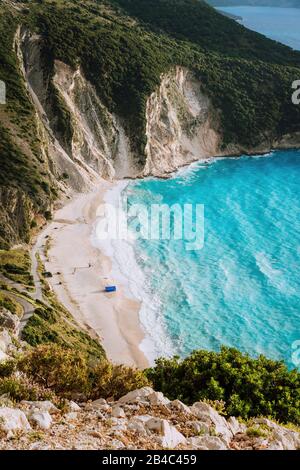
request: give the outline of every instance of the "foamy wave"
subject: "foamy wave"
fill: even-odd
[[[163,325],[163,317],[161,311],[161,304],[160,300],[151,290],[149,282],[137,261],[137,256],[135,242],[126,240],[98,240],[95,229],[92,238],[93,245],[99,248],[105,255],[110,257],[112,262],[112,268],[111,277],[122,284],[128,297],[136,299],[141,302],[140,317],[140,321],[145,334],[145,337],[140,345],[141,349],[151,364],[160,356],[170,356],[174,354],[174,350]],[[105,195],[104,201],[120,209],[122,208],[128,182],[124,181],[118,183],[109,191]]]
[[[269,259],[265,253],[260,252],[255,254],[256,264],[262,274],[266,277],[268,281],[273,287],[282,292],[289,295],[293,295],[297,294],[296,290],[291,286],[289,282],[285,279],[284,272],[276,266],[278,262],[275,260]]]

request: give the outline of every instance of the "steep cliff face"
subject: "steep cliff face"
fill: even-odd
[[[40,37],[25,30],[19,30],[17,41],[19,45],[20,64],[37,113],[38,126],[42,135],[42,151],[46,155],[54,178],[58,179],[61,174],[68,175],[67,185],[76,190],[83,190],[94,185],[99,177],[107,179],[153,175],[158,176],[165,176],[176,169],[193,161],[219,154],[220,136],[218,129],[218,117],[209,100],[200,90],[200,83],[187,69],[176,67],[162,77],[160,88],[149,97],[146,108],[146,134],[147,138],[145,166],[142,170],[136,166],[130,147],[130,143],[120,122],[101,102],[94,87],[86,80],[80,68],[74,69],[60,61],[55,61],[53,77],[47,67],[43,53],[43,44]]]
[[[43,137],[43,152],[47,154],[53,176],[57,179],[61,173],[65,175],[65,185],[77,190],[84,190],[96,184],[100,177],[111,180],[115,177],[131,176],[135,173],[129,142],[119,120],[102,104],[94,88],[84,77],[80,68],[74,69],[60,61],[54,61],[54,71],[49,66],[44,55],[42,38],[25,30],[19,30],[19,34],[20,61],[24,76],[34,104]]]
[[[267,152],[274,148],[282,149],[300,146],[300,132],[286,134],[277,139],[272,133],[266,133],[260,144],[251,147],[240,144],[233,144],[223,145],[223,133],[219,111],[215,109],[210,100],[202,91],[201,83],[188,69],[177,66],[161,77],[160,87],[148,98],[146,112],[146,134],[147,138],[146,153],[146,163],[141,176],[147,176],[152,175],[160,177],[164,177],[179,168],[192,162],[213,157],[246,154],[254,154]]]
[[[59,106],[59,98],[52,83],[51,70],[47,69],[43,55],[43,43],[38,35],[32,35],[29,31],[19,29],[16,36],[16,42],[20,67],[33,104],[36,112],[37,129],[40,135],[40,150],[48,163],[48,167],[55,184],[59,185],[60,189],[65,190],[71,188],[78,191],[87,189],[95,182],[97,175],[87,164],[86,166],[83,161],[81,166],[77,165],[69,151],[71,143],[72,130],[70,123],[70,117],[66,110]],[[59,123],[58,116],[64,121],[64,127]]]
[[[1,245],[28,240],[31,222],[39,215],[51,212],[55,197],[73,192],[88,191],[96,185],[100,177],[110,180],[115,178],[152,176],[165,177],[180,167],[194,161],[214,156],[268,151],[272,147],[284,147],[299,146],[299,133],[291,133],[275,140],[266,133],[264,141],[257,147],[249,148],[237,144],[224,146],[220,112],[214,108],[210,99],[203,93],[201,83],[189,69],[177,66],[161,76],[161,83],[148,99],[146,105],[145,126],[146,140],[145,155],[133,155],[131,144],[120,119],[103,104],[95,88],[85,77],[81,67],[73,68],[58,60],[52,61],[41,37],[20,26],[15,36],[14,45],[20,74],[23,78],[34,115],[30,129],[35,139],[35,144],[29,144],[23,129],[18,131],[16,120],[11,120],[11,134],[15,135],[15,143],[41,175],[33,180],[45,191],[33,204],[30,190],[15,188],[10,196],[7,186],[0,191],[3,210],[1,216]],[[11,208],[7,202],[11,198],[14,203]]]
[[[135,171],[129,143],[121,124],[119,120],[103,105],[96,92],[94,87],[85,79],[80,69],[75,70],[59,61],[55,61],[55,74],[53,82],[61,97],[71,117],[71,124],[73,131],[71,142],[71,153],[72,157],[75,162],[85,164],[94,170],[96,174],[108,179],[119,177],[131,176]]]
[[[130,142],[119,119],[108,110],[101,101],[94,87],[85,77],[80,67],[75,69],[56,59],[53,69],[48,65],[41,37],[26,30],[19,29],[16,37],[16,41],[21,68],[36,111],[38,132],[42,143],[41,150],[49,164],[49,169],[59,187],[65,191],[71,188],[81,192],[95,185],[100,177],[111,180],[115,178],[153,176],[164,177],[182,166],[208,157],[232,154],[264,152],[273,147],[287,147],[299,144],[299,136],[293,134],[283,137],[279,142],[268,138],[257,147],[249,148],[235,144],[222,147],[222,132],[218,110],[214,109],[210,100],[201,90],[201,83],[192,72],[185,68],[177,66],[161,76],[161,83],[157,90],[148,98],[146,108],[146,133],[145,162],[142,169],[135,164],[137,160],[130,149]]]
[[[33,217],[34,211],[32,202],[26,193],[22,189],[18,188],[0,187],[0,205],[1,209],[0,214],[0,245],[4,248],[9,246],[8,239],[12,242],[17,242],[21,239],[22,240],[29,241],[30,233],[30,221]]]
[[[202,93],[200,83],[188,70],[181,67],[177,67],[162,77],[160,88],[150,96],[147,105],[147,125],[146,129],[147,139],[146,154],[147,158],[144,171],[144,175],[164,176],[182,166],[196,160],[218,155],[221,141],[217,112],[213,110],[210,100]]]
[[[95,89],[84,76],[80,67],[74,69],[60,61],[55,61],[53,73],[47,67],[43,53],[43,44],[40,37],[25,30],[19,30],[17,41],[21,67],[36,110],[39,131],[42,136],[42,152],[46,155],[51,172],[60,185],[78,190],[84,190],[95,185],[99,177],[107,179],[153,175],[158,176],[166,176],[181,166],[203,158],[219,155],[221,140],[218,115],[214,110],[209,100],[201,91],[201,84],[187,69],[176,67],[161,77],[161,85],[148,99],[146,109],[146,134],[145,163],[142,170],[136,166],[130,147],[130,143],[120,122],[103,104],[99,98]],[[60,175],[67,175],[62,184]]]

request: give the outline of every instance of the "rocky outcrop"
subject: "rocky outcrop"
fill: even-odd
[[[0,307],[0,328],[2,327],[3,328],[10,331],[15,332],[19,329],[20,320],[17,315],[13,314],[7,309],[3,307]]]
[[[9,438],[13,437],[19,433],[26,433],[30,431],[31,427],[28,421],[24,412],[18,409],[14,409],[6,407],[2,407],[4,408],[0,408],[0,432],[6,434],[6,437]]]
[[[30,131],[32,143],[14,118],[10,123],[11,135],[15,136],[16,144],[25,160],[31,163],[28,167],[39,170],[36,181],[31,183],[31,189],[22,189],[8,182],[0,191],[0,247],[5,248],[30,239],[31,227],[40,226],[49,218],[54,206],[54,200],[58,197],[70,197],[72,193],[90,191],[99,183],[100,177],[110,180],[128,177],[132,178],[150,176],[166,177],[180,167],[195,161],[211,157],[233,154],[267,152],[273,147],[283,148],[299,146],[300,134],[287,135],[276,140],[268,135],[262,137],[263,142],[259,147],[250,149],[236,144],[222,148],[223,137],[219,114],[203,91],[200,81],[190,70],[177,66],[161,76],[161,83],[146,101],[145,128],[146,139],[145,154],[140,155],[134,154],[132,149],[141,147],[132,144],[125,131],[129,126],[104,105],[95,87],[87,79],[81,66],[73,68],[57,60],[53,62],[42,37],[20,26],[15,36],[14,47],[27,92],[23,98],[32,101],[34,117],[30,119]],[[143,135],[138,135],[137,140],[144,140]],[[8,116],[4,115],[5,127]]]
[[[179,168],[195,161],[207,159],[213,157],[220,157],[233,155],[266,153],[273,149],[285,149],[300,146],[300,133],[288,134],[278,138],[266,134],[262,142],[258,146],[248,147],[242,144],[232,143],[224,146],[223,139],[223,132],[220,122],[219,111],[213,107],[210,99],[203,93],[201,83],[192,72],[185,68],[178,66],[161,76],[161,83],[159,87],[148,99],[146,110],[146,135],[147,139],[146,152],[146,163],[141,176],[147,176],[152,175],[160,177],[165,177]]]
[[[6,406],[0,409],[0,449],[28,449],[32,450],[73,449],[175,449],[200,450],[294,450],[300,448],[300,434],[264,418],[253,419],[247,423],[242,423],[232,417],[226,419],[207,403],[199,402],[190,407],[177,400],[171,401],[148,386],[129,393],[116,402],[99,399],[93,402],[85,403],[66,402],[62,411],[49,401],[39,402],[21,402],[18,408]],[[38,441],[34,441],[34,430],[38,430]]]
[[[142,160],[140,155],[133,155],[130,143],[120,119],[108,110],[101,101],[94,86],[87,80],[80,67],[74,69],[59,61],[50,64],[41,37],[25,29],[19,28],[15,41],[21,69],[37,113],[37,127],[42,147],[42,152],[49,164],[49,168],[58,185],[65,190],[70,187],[80,192],[96,184],[100,177],[107,179],[130,177],[141,177],[151,175],[165,177],[180,167],[201,159],[232,154],[264,152],[273,147],[283,148],[299,144],[299,135],[288,135],[276,141],[269,139],[258,147],[251,149],[236,145],[222,146],[222,132],[218,110],[213,107],[209,98],[203,93],[201,83],[188,69],[178,66],[161,76],[161,84],[148,99],[146,107],[146,134],[145,161],[142,167],[135,162]]]
[[[15,39],[15,47],[19,62],[20,69],[31,100],[36,112],[36,126],[40,144],[40,150],[51,174],[54,184],[64,191],[68,191],[70,188],[76,191],[83,191],[93,186],[99,176],[84,162],[75,162],[70,151],[71,145],[72,131],[69,114],[60,101],[52,79],[52,68],[44,53],[44,46],[41,37],[23,28],[18,28]]]
[[[103,105],[97,94],[95,89],[85,78],[80,68],[74,70],[61,62],[55,61],[55,75],[53,81],[56,88],[59,92],[70,115],[73,132],[71,143],[71,154],[74,161],[86,164],[94,170],[96,174],[106,179],[111,179],[118,177],[132,176],[135,171],[129,143],[124,130],[121,125],[119,120]]]
[[[11,335],[9,333],[7,329],[2,329],[2,331],[0,331],[0,362],[2,362],[8,359],[9,359],[10,354],[12,346],[13,347]]]
[[[10,240],[11,244],[16,243],[21,239],[27,241],[29,240],[30,228],[30,222],[33,217],[33,206],[32,202],[26,193],[20,188],[4,186],[0,186],[0,225],[1,229],[0,234],[0,247],[5,248],[6,240]]]
[[[96,184],[100,177],[111,180],[115,177],[120,178],[136,174],[129,142],[119,119],[111,113],[102,103],[95,89],[84,76],[80,67],[74,69],[60,61],[55,61],[53,66],[47,61],[41,37],[25,29],[19,29],[16,42],[19,46],[19,53],[21,68],[39,120],[44,143],[44,149],[55,177],[62,174],[68,174],[68,180],[63,182],[76,190],[83,190]]]
[[[209,100],[201,91],[201,84],[188,70],[181,67],[177,67],[161,77],[161,84],[158,90],[152,94],[147,103],[146,118],[147,122],[146,133],[147,137],[146,154],[146,163],[143,175],[163,176],[191,162],[220,154],[220,146],[221,140],[218,115],[214,110]]]

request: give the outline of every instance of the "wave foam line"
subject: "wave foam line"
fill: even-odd
[[[139,315],[141,325],[145,333],[145,337],[139,346],[141,350],[145,355],[150,363],[153,364],[156,358],[163,356],[171,356],[175,353],[171,341],[166,332],[163,323],[163,315],[161,311],[161,306],[160,299],[153,300],[153,293],[149,287],[150,279],[146,278],[145,274],[137,262],[137,242],[125,240],[101,240],[97,239],[95,229],[92,238],[92,243],[111,259],[112,265],[112,277],[122,284],[128,297],[133,298],[141,302],[141,307]],[[123,181],[117,183],[113,188],[105,193],[104,202],[110,204],[119,209],[123,208],[123,204],[126,197],[126,189],[129,183]]]

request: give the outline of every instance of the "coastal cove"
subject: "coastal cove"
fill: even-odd
[[[53,220],[39,236],[34,247],[34,252],[39,254],[46,270],[54,274],[48,281],[58,299],[69,311],[81,327],[102,344],[109,359],[117,364],[133,365],[143,368],[149,364],[139,347],[144,335],[139,322],[140,301],[127,296],[125,290],[119,282],[118,287],[118,292],[113,294],[106,294],[104,290],[107,283],[115,282],[111,272],[112,260],[93,245],[93,234],[96,218],[97,210],[102,203],[105,192],[112,189],[114,185],[103,180],[93,192],[75,195],[72,200],[56,212]]]
[[[299,245],[299,207],[300,150],[284,150],[257,157],[221,158],[196,163],[181,169],[169,179],[149,178],[135,181],[103,182],[94,192],[80,195],[56,213],[53,221],[39,237],[35,248],[42,254],[47,239],[49,244],[47,255],[42,257],[46,270],[55,274],[49,281],[59,299],[68,309],[80,325],[100,341],[112,362],[144,367],[158,357],[179,354],[182,358],[195,349],[219,350],[221,345],[233,346],[254,356],[261,353],[274,359],[282,359],[291,367],[295,366],[292,361],[292,344],[299,339]],[[189,252],[184,249],[184,241],[106,241],[97,240],[95,230],[98,209],[104,201],[119,208],[122,204],[142,203],[148,206],[153,203],[200,203],[205,205],[205,244],[201,251]],[[119,290],[114,294],[104,294],[106,284],[116,284]]]
[[[300,0],[0,0],[0,169],[0,450],[30,451],[34,463],[38,451],[59,460],[63,450],[76,453],[86,463],[93,451],[103,465],[126,465],[133,468],[139,463],[173,465],[204,463],[228,450],[229,460],[252,455],[263,456],[264,451],[300,451]],[[221,6],[242,4],[249,6],[229,13]],[[262,3],[287,8],[251,8]]]
[[[202,348],[217,351],[222,344],[235,347],[254,356],[261,353],[271,358],[284,360],[290,368],[296,367],[292,360],[292,344],[300,338],[299,325],[300,302],[299,297],[299,212],[300,151],[284,150],[261,156],[211,159],[208,164],[202,161],[183,168],[166,180],[152,178],[116,181],[112,183],[103,182],[93,193],[80,195],[56,214],[46,233],[42,233],[39,243],[44,243],[44,236],[50,235],[51,244],[45,266],[50,272],[60,272],[50,282],[60,301],[67,307],[78,322],[100,340],[110,360],[143,368],[160,356],[178,355],[184,357],[194,349]],[[119,206],[138,202],[147,205],[164,201],[169,204],[189,202],[205,204],[205,244],[202,251],[187,253],[180,243],[138,241],[134,243],[96,240],[95,230],[97,208],[104,202]],[[107,283],[117,284],[117,294],[106,294],[102,292]],[[299,28],[285,28],[296,41]],[[269,35],[277,30],[276,9],[272,9],[275,21]],[[284,35],[276,39],[285,42]],[[252,7],[241,7],[253,12]],[[239,14],[236,8],[228,9]]]
[[[209,164],[200,162],[181,170],[169,180],[161,180],[152,178],[129,183],[122,196],[129,204],[139,203],[149,206],[153,203],[175,204],[200,203],[205,205],[205,244],[203,250],[192,252],[185,251],[184,241],[159,241],[139,240],[133,244],[124,241],[101,245],[106,254],[112,256],[114,279],[127,286],[127,293],[141,302],[140,318],[146,336],[141,345],[143,351],[151,362],[157,357],[178,354],[183,357],[195,349],[219,350],[221,344],[236,347],[255,356],[260,353],[275,359],[283,359],[290,367],[294,366],[291,359],[293,342],[299,338],[299,249],[300,243],[298,222],[300,210],[299,201],[300,151],[279,151],[258,157],[228,158],[211,160]],[[116,187],[107,199],[110,203],[117,202]],[[125,186],[122,182],[119,191]]]

